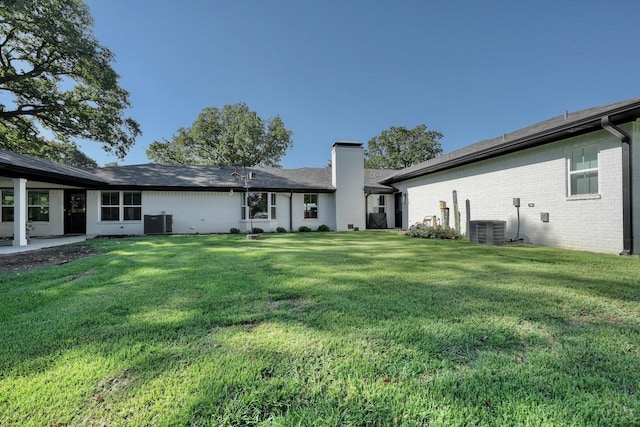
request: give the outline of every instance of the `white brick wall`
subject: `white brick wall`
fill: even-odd
[[[231,227],[235,227],[244,230],[249,227],[249,221],[241,221],[241,193],[236,193],[232,196],[227,192],[152,191],[142,191],[142,220],[138,221],[100,222],[100,191],[90,190],[87,194],[87,234],[105,235],[132,234],[143,234],[144,230],[143,220],[145,215],[157,215],[163,213],[173,216],[173,233],[228,233]],[[277,221],[255,219],[252,226],[262,228],[266,231],[274,231],[277,226]],[[288,212],[288,198],[277,197],[277,217]]]
[[[640,122],[638,120],[622,128],[632,135],[632,194],[632,206],[633,216],[632,220],[633,226],[633,253],[636,254],[640,253]]]
[[[297,231],[301,226],[305,226],[315,231],[321,225],[327,225],[330,229],[335,230],[336,225],[335,204],[335,197],[333,193],[315,193],[311,192],[307,194],[318,194],[318,218],[304,218],[304,193],[293,193],[293,205],[292,210],[293,216],[292,231]],[[283,225],[287,230],[289,226],[287,221],[287,225]]]
[[[602,252],[619,253],[622,249],[622,215],[621,152],[620,141],[603,130],[540,147],[534,148],[465,166],[406,181],[397,185],[400,190],[408,193],[408,225],[424,220],[424,216],[440,216],[439,201],[444,199],[450,209],[450,225],[454,224],[453,216],[452,191],[457,189],[461,218],[461,229],[465,233],[465,199],[470,200],[471,220],[507,220],[507,238],[514,238],[517,231],[517,211],[512,202],[515,197],[521,198],[520,219],[520,236],[535,244]],[[599,149],[599,198],[567,198],[567,150],[597,142]],[[549,223],[542,222],[539,215],[543,212],[549,213]]]
[[[163,213],[173,216],[173,233],[187,234],[194,233],[228,233],[232,226],[246,232],[250,227],[250,220],[241,221],[241,193],[237,192],[232,196],[227,192],[154,191],[142,191],[142,215],[157,215]],[[143,220],[138,221],[100,222],[100,191],[91,190],[87,192],[87,235],[138,235],[144,232]],[[294,193],[291,211],[293,215],[292,230],[297,231],[299,227],[305,225],[315,231],[322,223],[335,230],[335,211],[333,194],[320,193],[318,198],[319,210],[319,219],[304,219],[303,194]],[[276,220],[254,219],[253,226],[261,228],[266,232],[274,232],[278,226],[290,230],[290,193],[276,193]]]
[[[336,231],[343,231],[354,230],[349,225],[364,230],[366,226],[365,217],[364,172],[364,148],[360,145],[354,145],[354,143],[344,143],[336,142],[332,150],[332,184],[336,188],[335,197]]]
[[[34,181],[27,181],[27,190],[45,190],[49,191],[49,222],[37,221],[33,223],[34,229],[31,233],[31,237],[58,235],[64,234],[63,197],[64,191],[55,185]],[[0,237],[9,237],[13,235],[14,229],[14,222],[2,222],[0,218]],[[12,189],[12,182],[8,179],[0,179],[0,189]]]
[[[395,228],[395,208],[394,201],[395,199],[393,194],[370,194],[366,199],[367,210],[366,218],[368,222],[369,213],[376,213],[379,211],[375,209],[379,206],[376,199],[381,196],[385,198],[385,211],[387,219],[387,228],[391,229]]]

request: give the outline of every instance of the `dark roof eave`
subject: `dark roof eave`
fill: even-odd
[[[448,160],[442,161],[434,165],[427,165],[422,168],[403,174],[401,173],[381,181],[381,184],[387,185],[452,168],[469,164],[530,148],[550,143],[602,129],[601,118],[607,116],[613,124],[621,124],[632,120],[640,116],[640,104],[635,104],[623,107],[576,121],[551,129],[492,146],[482,150]]]
[[[392,194],[396,192],[397,192],[397,190],[393,188],[389,187],[371,186],[366,186],[365,184],[364,191],[367,194]]]
[[[41,170],[35,171],[32,169],[15,166],[0,165],[0,175],[9,178],[24,178],[31,181],[41,181],[49,183],[78,187],[100,188],[106,184],[104,181],[88,179],[59,174],[53,172],[39,171]]]
[[[124,190],[147,191],[176,191],[203,192],[207,191],[214,192],[227,192],[232,189],[236,192],[242,192],[246,189],[241,186],[211,187],[207,187],[203,186],[199,187],[191,186],[155,186],[133,185],[122,185],[114,184],[107,186],[103,185],[99,189],[106,190]],[[336,189],[318,188],[285,188],[249,187],[249,192],[254,192],[303,193],[334,193]]]

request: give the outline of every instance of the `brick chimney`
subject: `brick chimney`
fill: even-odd
[[[336,231],[352,231],[356,229],[362,230],[366,229],[365,215],[364,174],[364,149],[361,142],[334,142],[332,150],[332,185],[336,188],[335,197]]]

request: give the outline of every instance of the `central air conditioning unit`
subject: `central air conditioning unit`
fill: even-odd
[[[172,233],[172,215],[160,214],[162,215],[144,215],[144,234],[168,234]]]
[[[504,244],[506,236],[506,221],[492,220],[477,220],[469,222],[469,238],[471,243],[494,245],[500,245]]]

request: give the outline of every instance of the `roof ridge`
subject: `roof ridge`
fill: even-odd
[[[553,136],[562,132],[580,134],[577,133],[593,126],[589,124],[604,116],[619,114],[640,108],[640,97],[636,97],[625,100],[554,116],[508,133],[493,138],[481,140],[444,154],[435,158],[401,170],[383,182],[390,183],[427,173],[436,166],[469,158],[468,164],[473,161],[473,157],[486,152],[485,158],[491,157],[490,152],[494,155],[505,154],[502,150],[507,149],[515,152],[521,144],[530,143],[520,148],[527,148],[540,138],[540,144],[554,141]]]

